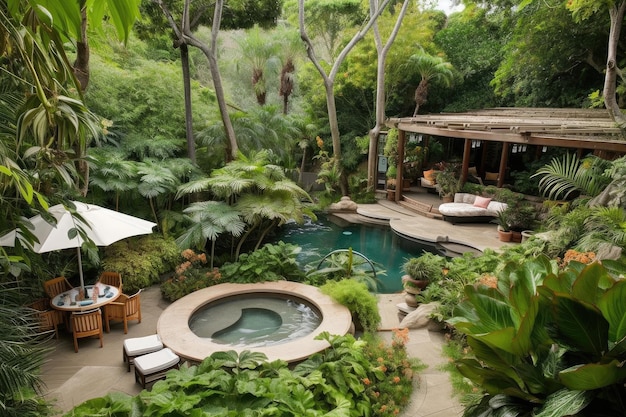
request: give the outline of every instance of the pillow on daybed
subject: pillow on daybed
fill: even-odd
[[[476,197],[473,204],[475,207],[487,209],[492,199],[490,198],[483,197],[479,196],[476,196]]]
[[[431,170],[423,171],[423,177],[428,181],[433,184],[435,184],[436,178],[436,176],[437,172],[433,169],[429,169]]]

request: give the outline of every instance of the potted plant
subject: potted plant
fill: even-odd
[[[436,175],[436,188],[439,194],[442,198],[444,202],[452,202],[454,198],[454,194],[460,191],[462,187],[462,184],[460,180],[457,176],[454,167],[450,165],[448,165],[441,171]]]
[[[520,203],[516,205],[511,205],[506,209],[507,213],[509,228],[512,232],[512,236],[511,241],[517,242],[521,242],[522,237],[521,233],[524,231],[532,230],[535,222],[536,214],[536,209],[532,204],[526,203]]]
[[[443,269],[445,265],[445,258],[425,251],[421,256],[414,258],[407,259],[402,267],[405,274],[402,278],[403,288],[407,294],[405,300],[409,306],[416,307],[417,303],[415,297],[419,292],[432,282],[438,281],[443,278]]]
[[[509,208],[499,211],[496,219],[498,224],[498,232],[499,240],[503,242],[511,242],[512,232],[510,229],[509,220]]]

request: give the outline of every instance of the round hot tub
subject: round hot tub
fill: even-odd
[[[161,315],[157,324],[157,331],[163,343],[181,357],[194,362],[199,362],[214,352],[232,350],[239,352],[246,350],[264,353],[270,361],[280,359],[289,362],[298,362],[328,347],[327,341],[314,339],[322,332],[344,335],[349,331],[351,324],[351,315],[348,309],[320,292],[317,287],[286,281],[251,284],[222,284],[199,290],[172,303]]]

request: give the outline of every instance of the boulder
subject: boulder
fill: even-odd
[[[357,203],[353,202],[348,196],[342,196],[339,202],[331,204],[328,209],[328,211],[333,212],[356,212],[357,208]]]
[[[404,328],[415,329],[424,327],[428,326],[430,320],[430,316],[435,310],[439,305],[438,303],[430,303],[426,304],[421,304],[418,308],[411,312],[406,315],[399,325],[399,328]]]

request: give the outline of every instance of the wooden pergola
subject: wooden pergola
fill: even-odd
[[[445,137],[464,141],[462,169],[462,182],[467,179],[472,141],[501,142],[502,146],[497,187],[502,187],[508,162],[509,148],[514,145],[532,145],[544,147],[576,148],[579,152],[592,151],[598,156],[609,158],[626,154],[626,136],[615,124],[605,109],[524,108],[493,108],[461,113],[445,113],[403,118],[389,118],[385,124],[390,128],[397,128],[399,132],[397,178],[401,180],[407,133]],[[395,194],[398,202],[400,192]]]

